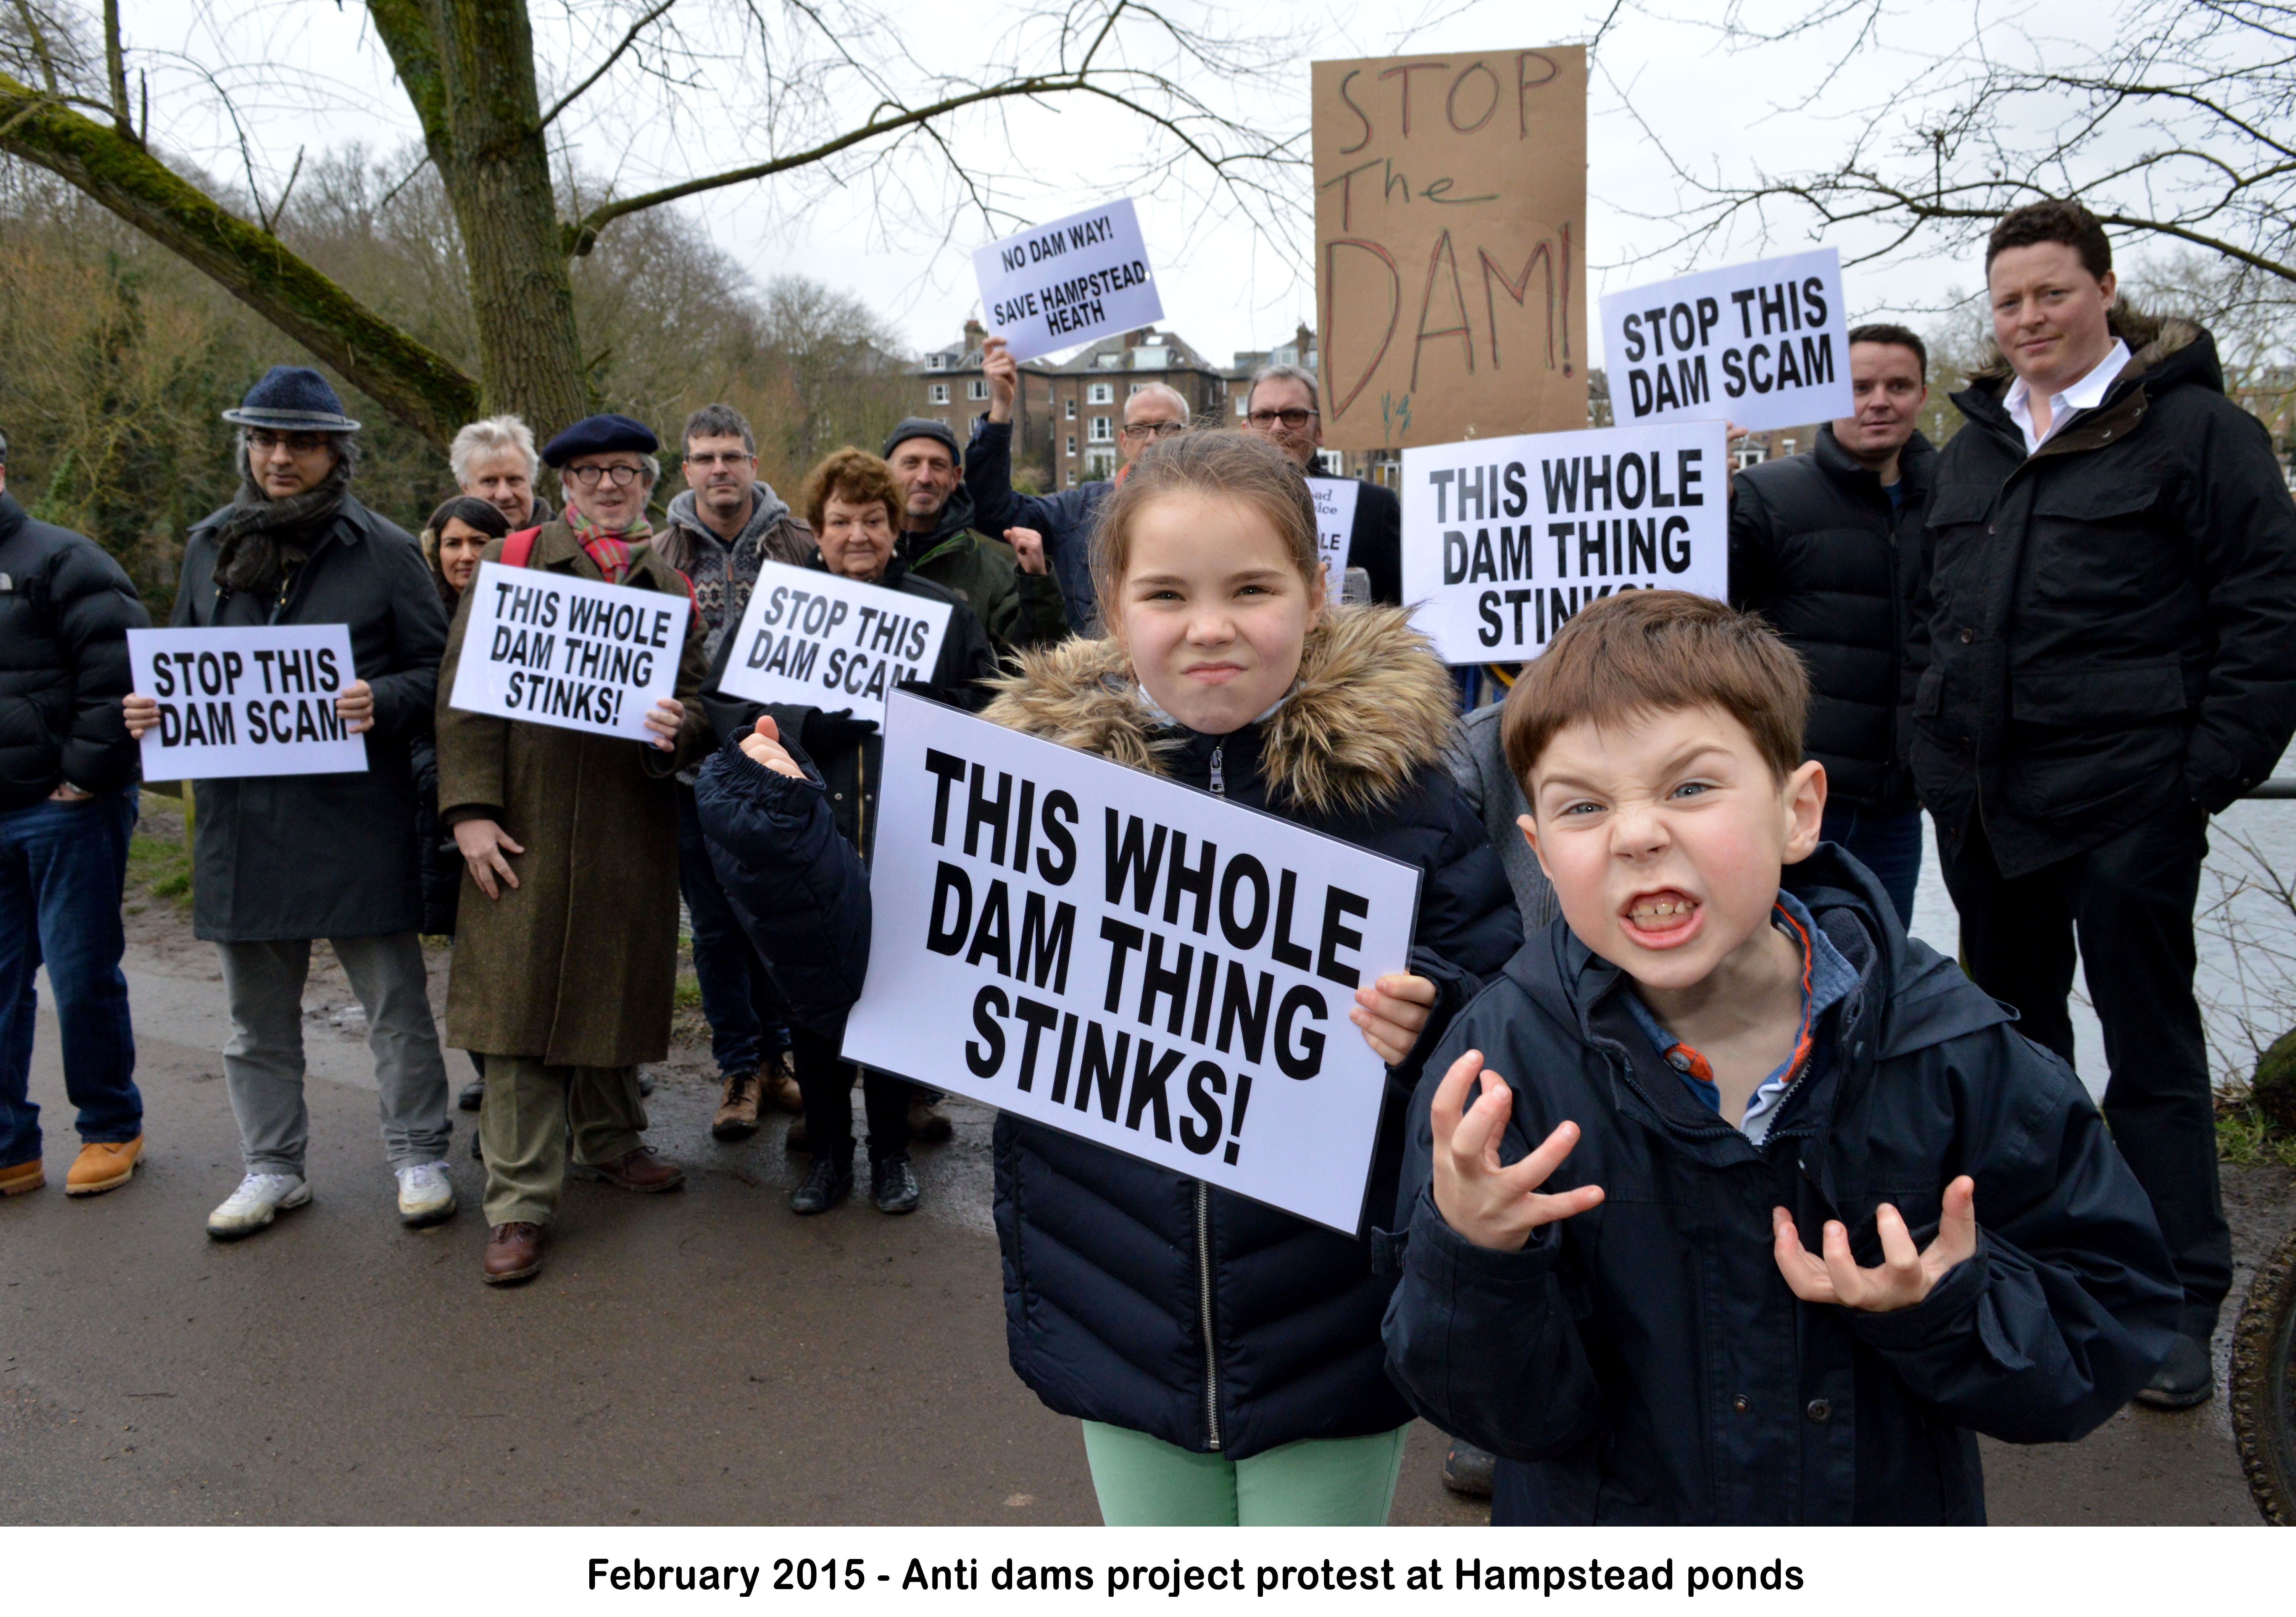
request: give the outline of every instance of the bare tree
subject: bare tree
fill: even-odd
[[[873,185],[882,208],[908,210],[945,236],[961,207],[987,224],[1013,224],[996,204],[993,166],[958,160],[957,143],[992,139],[1002,107],[1078,99],[1124,109],[1142,133],[1124,175],[1137,180],[1185,166],[1209,177],[1234,207],[1255,210],[1279,197],[1283,169],[1305,162],[1303,134],[1267,135],[1218,97],[1268,85],[1292,53],[1286,41],[1226,33],[1200,0],[1042,0],[981,45],[981,69],[959,71],[909,54],[897,18],[860,0],[365,0],[365,15],[420,128],[425,166],[443,189],[465,271],[477,376],[348,291],[286,245],[277,227],[303,171],[254,152],[234,86],[289,85],[324,125],[329,86],[283,64],[238,63],[228,72],[181,53],[142,50],[123,38],[117,0],[92,19],[64,0],[0,0],[0,152],[49,169],[194,266],[436,444],[480,409],[515,409],[541,423],[565,422],[590,407],[595,388],[568,267],[622,221],[685,198],[772,180]],[[701,117],[711,132],[694,173],[644,187],[570,196],[554,173],[553,144],[578,119],[611,132],[655,118],[675,129]],[[157,76],[168,94],[215,103],[230,119],[247,175],[243,199],[217,194],[154,142],[147,86]],[[536,19],[568,45],[562,89],[545,102]],[[260,175],[287,170],[266,201]]]
[[[1664,18],[1649,4],[1634,8],[1672,27],[1709,30],[1724,54],[1792,49],[1820,62],[1795,111],[1822,110],[1853,135],[1842,157],[1823,167],[1774,172],[1755,157],[1696,167],[1669,156],[1685,204],[1669,252],[1750,228],[1763,236],[1789,221],[1864,236],[1859,259],[1907,249],[1957,247],[1980,235],[2009,208],[2046,196],[2076,195],[2121,234],[2194,249],[2227,267],[2226,291],[2251,300],[2286,302],[2296,273],[2296,4],[2279,0],[2131,0],[2084,15],[2080,38],[2038,37],[2030,7],[2007,0],[1976,0],[1966,12],[1902,12],[1884,0],[1808,0],[1776,27],[1758,27],[1742,0],[1716,13]],[[1940,21],[1968,17],[1966,37],[1940,45],[1934,39]]]

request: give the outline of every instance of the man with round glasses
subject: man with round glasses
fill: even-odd
[[[1322,474],[1317,461],[1323,440],[1317,385],[1312,373],[1291,365],[1272,365],[1254,374],[1246,399],[1245,426],[1272,441],[1311,476]],[[1372,600],[1381,603],[1401,604],[1399,500],[1391,490],[1366,480],[1357,486],[1347,565],[1364,569],[1369,577]]]

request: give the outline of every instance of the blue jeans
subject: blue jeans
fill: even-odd
[[[1877,877],[1897,910],[1902,926],[1910,926],[1923,852],[1922,816],[1919,808],[1898,812],[1875,812],[1851,806],[1829,804],[1824,813],[1821,839],[1839,844]]]
[[[693,952],[704,1014],[711,1031],[713,1055],[722,1075],[745,1074],[758,1068],[768,1046],[776,1052],[789,1047],[786,1029],[767,1027],[753,995],[752,956],[748,940],[711,864],[698,818],[693,788],[681,783],[678,787],[679,886],[690,917]]]
[[[37,1019],[36,973],[45,962],[56,1003],[66,1093],[78,1110],[78,1130],[86,1142],[99,1143],[131,1140],[142,1132],[143,1103],[134,1079],[135,1048],[127,985],[119,966],[125,947],[121,915],[129,833],[137,814],[137,792],[131,787],[79,802],[46,801],[0,813],[0,1167],[38,1159],[42,1145],[37,1107],[29,1100],[29,1075]]]

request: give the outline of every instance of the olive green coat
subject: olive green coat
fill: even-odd
[[[576,1066],[621,1067],[666,1056],[676,980],[679,897],[676,770],[703,757],[712,743],[697,696],[706,677],[705,624],[690,615],[674,691],[686,715],[673,753],[629,740],[466,712],[448,706],[475,591],[466,591],[457,609],[439,677],[436,717],[439,809],[443,820],[492,817],[524,850],[508,858],[521,885],[489,901],[465,870],[447,1000],[447,1041],[457,1047]],[[598,583],[603,576],[563,521],[551,521],[535,538],[529,566]],[[636,546],[627,585],[688,597],[687,582],[643,543]],[[499,562],[504,540],[493,541],[483,559]]]

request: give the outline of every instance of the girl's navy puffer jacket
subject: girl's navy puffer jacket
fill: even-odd
[[[1406,1424],[1412,1411],[1386,1375],[1379,1327],[1394,1281],[1374,1275],[1366,1244],[1190,1178],[1006,1113],[996,1128],[996,1223],[1004,1255],[1010,1355],[1017,1373],[1055,1411],[1146,1432],[1185,1449],[1243,1458],[1298,1440],[1362,1436]],[[1411,967],[1444,989],[1419,1050],[1432,1049],[1449,1017],[1520,946],[1520,917],[1497,855],[1443,765],[1456,716],[1448,676],[1398,610],[1343,610],[1310,635],[1299,686],[1271,718],[1223,738],[1176,729],[1145,706],[1114,643],[1080,639],[1028,655],[985,718],[1178,781],[1279,816],[1418,868],[1423,876]],[[1416,1060],[1395,1071],[1365,1207],[1381,1224],[1394,1203],[1404,1104],[1417,1073]]]

